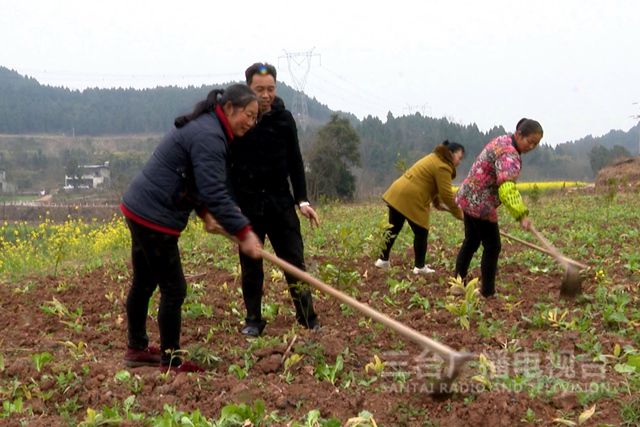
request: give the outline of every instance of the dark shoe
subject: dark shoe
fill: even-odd
[[[150,346],[143,350],[139,350],[128,347],[127,351],[124,357],[125,365],[128,367],[153,366],[158,366],[161,362],[161,354],[160,350],[156,347]]]
[[[246,321],[245,325],[241,331],[242,334],[249,337],[259,337],[263,331],[266,326],[267,322],[263,320],[257,321]]]
[[[167,365],[160,365],[160,369],[162,372],[166,372],[169,370],[172,372],[179,373],[183,372],[187,373],[191,372],[200,373],[207,371],[205,369],[193,362],[188,361],[184,361],[179,365],[176,366],[172,365],[171,366]]]
[[[300,322],[302,326],[310,330],[315,332],[320,331],[321,327],[320,323],[317,318],[308,323],[304,322]]]
[[[494,296],[495,294],[495,290],[488,290],[482,289],[481,291],[481,295],[486,298],[489,298]]]
[[[258,337],[261,335],[261,331],[259,327],[260,326],[252,325],[246,325],[241,331],[242,334],[249,337]]]

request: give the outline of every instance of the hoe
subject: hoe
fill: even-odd
[[[589,267],[585,265],[562,255],[559,250],[555,247],[531,224],[531,231],[542,244],[545,247],[541,247],[501,231],[500,234],[507,238],[520,243],[526,246],[552,256],[565,268],[565,273],[561,285],[560,294],[565,297],[572,298],[576,296],[582,292],[582,283],[584,278],[580,273],[580,269],[585,269]],[[444,210],[449,211],[446,207]]]
[[[450,386],[460,373],[466,362],[476,358],[473,353],[459,352],[439,342],[425,336],[413,329],[375,310],[368,305],[360,302],[328,285],[289,263],[268,252],[262,250],[262,257],[276,265],[297,278],[311,285],[322,292],[331,295],[343,303],[390,328],[402,336],[433,352],[444,360],[446,364],[439,378],[431,389],[434,395],[445,395],[451,392]]]
[[[532,225],[530,229],[536,237],[553,257],[565,268],[565,272],[560,291],[561,295],[567,297],[574,297],[582,292],[582,284],[583,278],[578,267],[582,265],[562,255],[558,249],[554,246]]]

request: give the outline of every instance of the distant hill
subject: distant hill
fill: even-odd
[[[590,135],[575,141],[567,142],[556,145],[557,149],[567,153],[579,154],[585,151],[590,151],[595,145],[600,145],[611,150],[615,146],[620,146],[626,149],[633,155],[640,155],[639,150],[639,129],[637,125],[626,132],[619,130],[613,130],[602,136],[598,137],[594,137]]]
[[[206,86],[184,88],[175,86],[161,87],[150,89],[102,89],[94,88],[81,91],[43,85],[33,78],[23,76],[16,72],[0,66],[0,133],[18,134],[35,133],[46,133],[88,135],[113,135],[138,133],[162,133],[170,128],[175,117],[191,110],[194,104],[205,97],[212,88],[223,87],[235,82]],[[307,98],[308,110],[311,124],[325,123],[332,114],[328,107],[313,99]],[[298,93],[283,83],[279,83],[278,92],[288,106],[293,105],[293,99]]]
[[[0,134],[6,134],[0,141],[0,168],[6,171],[7,179],[17,183],[18,189],[49,188],[64,177],[64,167],[70,161],[96,163],[107,161],[121,168],[121,184],[125,185],[153,148],[163,133],[171,127],[175,117],[188,111],[214,87],[224,87],[233,82],[197,87],[158,87],[151,89],[86,89],[81,91],[43,85],[36,80],[0,66]],[[458,169],[458,181],[464,178],[474,158],[491,138],[508,132],[500,125],[483,133],[475,124],[462,125],[440,118],[427,117],[417,114],[395,117],[389,112],[385,121],[371,115],[359,121],[353,114],[340,112],[347,117],[360,136],[361,168],[357,170],[359,197],[376,197],[400,174],[400,170],[432,151],[434,147],[445,139],[461,142],[466,148],[466,158]],[[591,150],[627,151],[631,155],[638,155],[638,125],[627,132],[616,130],[600,137],[589,136],[552,147],[545,144],[523,157],[522,180],[594,180],[594,174]],[[283,83],[278,84],[278,93],[290,108],[296,96],[303,96],[307,101],[309,120],[306,127],[298,126],[303,155],[314,142],[317,129],[328,121],[333,112],[325,105],[295,90]],[[54,135],[61,138],[46,138],[45,135]]]

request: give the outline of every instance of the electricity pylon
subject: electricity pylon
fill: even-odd
[[[303,52],[288,52],[285,50],[285,55],[278,57],[287,59],[288,70],[291,76],[296,94],[294,95],[293,104],[291,107],[291,111],[299,127],[304,128],[308,123],[308,107],[306,97],[304,90],[309,72],[311,67],[311,61],[314,56],[320,57],[320,55],[313,53],[313,49]]]

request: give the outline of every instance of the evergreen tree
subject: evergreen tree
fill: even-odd
[[[317,198],[321,196],[346,200],[352,199],[354,195],[356,179],[350,169],[360,165],[360,156],[359,149],[360,139],[357,133],[346,118],[333,114],[327,124],[320,129],[310,151],[307,163],[310,170],[308,177],[312,197]]]

